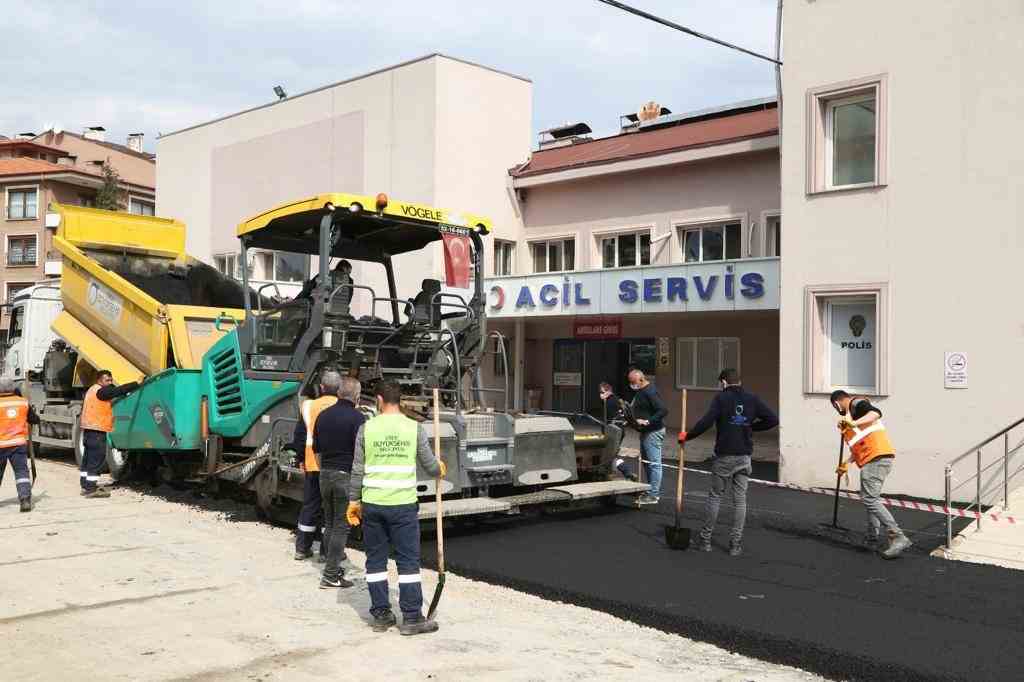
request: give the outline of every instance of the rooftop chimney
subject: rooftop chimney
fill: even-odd
[[[102,126],[93,126],[85,128],[83,135],[85,139],[101,142],[105,141],[105,135],[106,129]]]
[[[127,147],[134,151],[141,153],[143,145],[144,133],[130,133],[127,137]]]
[[[540,132],[538,148],[545,149],[571,145],[591,141],[589,135],[592,131],[589,125],[583,122],[568,123]]]

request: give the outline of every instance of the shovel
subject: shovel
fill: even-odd
[[[835,489],[833,516],[831,524],[819,523],[819,528],[833,535],[845,536],[850,530],[838,524],[839,496],[843,474],[837,474],[837,481]],[[840,433],[840,441],[837,468],[842,465],[845,444],[845,440]]]
[[[678,550],[685,550],[689,547],[691,540],[691,529],[681,526],[683,507],[685,456],[685,444],[679,444],[679,465],[677,473],[674,526],[668,526],[664,527],[666,543],[670,548]],[[686,430],[687,396],[687,391],[683,388],[682,397],[682,429]]]
[[[437,551],[437,565],[438,581],[427,614],[427,620],[432,620],[437,609],[445,583],[445,574],[443,536],[442,489],[442,477],[439,473],[435,487],[436,525]],[[440,404],[439,389],[435,388],[433,392],[433,402],[434,452],[440,461],[441,458],[440,419],[439,420]]]

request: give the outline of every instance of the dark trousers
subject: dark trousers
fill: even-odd
[[[84,429],[83,434],[83,453],[80,471],[80,481],[82,489],[88,492],[96,489],[98,484],[101,469],[105,462],[106,454],[106,432]]]
[[[366,579],[371,599],[371,613],[390,608],[387,567],[387,562],[391,549],[394,549],[399,578],[399,607],[405,617],[421,618],[423,598],[420,577],[420,534],[417,503],[389,506],[363,503],[362,508],[363,542],[366,555]]]
[[[310,552],[315,539],[321,536],[323,518],[320,485],[320,472],[305,472],[304,479],[303,504],[299,515],[298,522],[295,547],[297,552]],[[327,550],[321,542],[321,555]]]
[[[340,565],[346,558],[345,552],[349,531],[349,525],[346,517],[350,476],[349,472],[321,470],[319,480],[324,521],[324,537],[322,543],[327,545],[326,561],[323,573],[324,578],[337,578],[344,575]]]
[[[14,470],[17,492],[20,499],[31,497],[31,481],[28,464],[27,449],[26,445],[13,446],[15,447],[0,448],[0,482],[2,482],[9,459]]]

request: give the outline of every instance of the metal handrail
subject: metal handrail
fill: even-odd
[[[975,496],[974,501],[961,510],[975,509],[977,529],[981,529],[983,513],[983,487],[982,474],[988,471],[1001,462],[1003,473],[1003,509],[1009,509],[1009,481],[1024,469],[1019,469],[1011,476],[1009,472],[1009,459],[1024,447],[1024,438],[1011,450],[1010,443],[1010,431],[1024,423],[1024,417],[1014,422],[947,463],[944,470],[946,525],[946,549],[950,550],[952,543],[952,492],[973,481],[975,485]],[[975,458],[975,473],[953,487],[953,467],[973,454]],[[982,451],[984,447],[996,441],[1002,436],[1003,441],[1003,454],[982,468]],[[999,479],[990,476],[989,483]]]

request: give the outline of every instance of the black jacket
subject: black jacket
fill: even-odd
[[[643,419],[648,420],[649,424],[638,429],[641,433],[653,432],[664,428],[664,419],[668,412],[665,405],[653,384],[649,384],[635,393],[632,403],[633,415],[636,419]]]
[[[753,451],[753,443],[752,432],[769,430],[778,426],[779,420],[773,411],[765,405],[759,397],[746,391],[740,386],[730,386],[715,396],[707,412],[687,433],[687,440],[698,437],[708,430],[712,425],[716,425],[716,439],[714,452],[716,456],[740,455],[750,456]]]
[[[339,399],[337,403],[322,411],[316,419],[313,436],[313,451],[320,456],[321,470],[351,472],[356,439],[359,429],[365,421],[365,416],[355,408],[353,403],[345,399]]]
[[[110,401],[123,396],[137,389],[140,385],[136,382],[129,382],[129,383],[118,385],[111,384],[101,388],[97,391],[96,396],[100,401]]]

